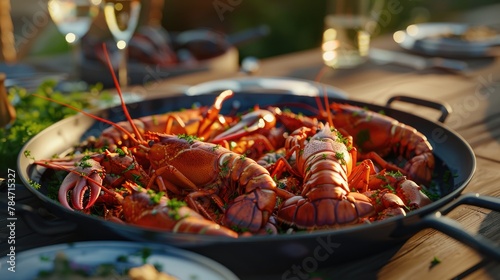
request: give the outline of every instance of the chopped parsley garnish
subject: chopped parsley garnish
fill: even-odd
[[[387,184],[383,186],[382,187],[387,189],[394,193],[396,193],[395,189],[389,184]]]
[[[143,264],[146,264],[147,263],[147,259],[151,256],[152,252],[153,251],[149,248],[143,248],[141,251],[141,257]]]
[[[82,159],[78,165],[79,167],[86,168],[92,167],[92,164],[87,161],[89,160],[84,160]]]
[[[38,190],[39,188],[40,190],[41,185],[39,183],[32,180],[29,180],[29,184],[34,188]]]
[[[277,183],[277,187],[280,189],[285,189],[286,188],[286,184],[283,182],[278,181]]]
[[[341,164],[345,165],[346,163],[346,162],[344,158],[344,153],[340,152],[336,152],[335,155],[335,157],[339,160]]]
[[[182,139],[186,141],[191,145],[192,144],[196,141],[198,141],[201,139],[193,135],[182,134],[178,134],[180,135],[177,135],[179,139]]]
[[[150,195],[150,199],[152,203],[158,204],[161,200],[161,199],[165,194],[164,192],[160,192],[156,193],[154,191],[150,190],[148,190],[148,194]]]
[[[236,232],[239,233],[241,233],[248,232],[248,228],[240,227],[236,226],[232,226],[231,229]]]
[[[49,257],[45,255],[41,255],[40,257],[40,261],[41,261],[45,262],[50,261],[50,257]]]
[[[86,155],[83,157],[82,157],[81,161],[86,161],[92,158],[90,157],[92,156]]]
[[[35,158],[31,155],[31,151],[27,150],[24,151],[24,156],[29,159],[35,160]]]
[[[404,177],[403,172],[402,174],[399,170],[397,171],[389,171],[385,172],[385,174],[394,178],[398,179]]]
[[[126,155],[126,152],[123,150],[119,148],[117,148],[116,150],[116,154],[117,152],[119,156],[122,157]]]
[[[211,148],[213,152],[214,151],[215,151],[221,147],[218,143],[217,145],[216,145]]]
[[[181,207],[186,206],[186,203],[183,201],[178,200],[174,198],[172,199],[171,199],[167,202],[167,206],[169,209],[169,216],[175,219],[176,220],[178,220],[182,218],[179,213],[178,211]]]
[[[441,263],[441,260],[437,257],[435,255],[430,264],[431,267],[433,267],[438,264]]]
[[[136,174],[132,174],[133,179],[134,183],[135,183],[139,185],[140,185],[140,181],[142,177],[141,175]]]
[[[338,130],[336,133],[337,134],[337,138],[336,141],[340,143],[342,143],[347,146],[349,142],[347,138],[342,135]]]
[[[230,171],[228,166],[229,164],[229,160],[225,160],[227,161],[224,161],[220,169],[220,175],[223,177],[225,177],[229,175],[229,171]]]
[[[435,201],[439,199],[440,197],[439,193],[438,193],[434,191],[432,191],[426,188],[422,188],[421,190],[427,197],[433,201]]]
[[[365,142],[370,141],[370,131],[366,129],[359,131],[356,136],[356,143],[358,147],[361,147]]]
[[[135,167],[135,163],[131,163],[127,168],[122,171],[122,174],[134,169]]]

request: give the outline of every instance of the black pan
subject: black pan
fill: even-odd
[[[38,197],[57,215],[75,223],[80,231],[97,239],[108,238],[128,239],[138,241],[157,242],[187,249],[209,257],[226,266],[240,276],[258,273],[277,273],[292,276],[296,273],[291,266],[307,269],[323,267],[336,263],[362,257],[385,250],[389,247],[401,244],[423,228],[435,228],[488,256],[500,261],[500,251],[493,243],[465,232],[456,222],[436,213],[444,214],[461,204],[472,204],[500,211],[500,201],[496,198],[460,194],[471,180],[476,167],[476,161],[472,149],[464,139],[438,122],[428,120],[390,107],[390,103],[396,100],[409,101],[400,97],[390,100],[387,106],[380,106],[339,98],[344,95],[329,87],[330,102],[336,101],[364,107],[377,112],[382,110],[388,115],[419,130],[426,135],[434,148],[437,161],[436,177],[441,179],[447,171],[457,176],[450,176],[448,183],[436,178],[441,193],[441,198],[432,203],[405,216],[395,217],[383,221],[332,230],[323,230],[310,233],[297,233],[289,235],[265,236],[258,236],[233,240],[205,235],[176,234],[146,229],[130,225],[123,225],[68,210],[46,196],[44,186],[39,190],[34,189],[27,181],[32,180],[38,181],[44,170],[31,166],[31,160],[22,155],[24,151],[29,151],[33,157],[39,159],[62,153],[74,144],[91,135],[97,135],[106,125],[83,115],[78,115],[62,120],[43,131],[26,144],[20,154],[18,164],[21,179],[28,189]],[[227,112],[237,104],[244,110],[257,103],[262,106],[294,102],[315,105],[314,93],[309,90],[302,94],[289,91],[247,87],[235,87],[236,95],[225,103],[223,111]],[[191,95],[181,94],[155,100],[140,101],[129,106],[132,116],[136,117],[190,107],[193,103],[212,104],[216,96],[213,92],[201,95]],[[117,107],[100,111],[98,115],[114,121],[124,120],[122,109]],[[446,106],[419,100],[411,100],[443,110],[442,120],[446,119]],[[324,88],[320,85],[312,84],[313,87]],[[240,81],[232,81],[241,86]]]

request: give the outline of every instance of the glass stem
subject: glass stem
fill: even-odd
[[[124,88],[125,87],[128,85],[128,81],[127,64],[127,52],[128,48],[127,47],[120,50],[120,62],[118,71],[118,75],[120,87]]]
[[[72,79],[77,81],[81,80],[81,54],[82,56],[81,49],[81,45],[79,41],[71,44],[70,45],[72,53],[73,63],[73,73],[70,73],[70,77],[74,77]]]

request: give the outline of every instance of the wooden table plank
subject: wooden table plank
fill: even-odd
[[[418,72],[412,71],[404,71],[392,72],[373,63],[369,62],[359,68],[336,70],[327,68],[319,81],[339,88],[349,94],[349,98],[382,105],[391,97],[395,95],[406,95],[448,103],[453,110],[446,122],[447,126],[455,130],[480,124],[483,120],[498,115],[497,111],[490,107],[500,103],[500,94],[494,94],[500,92],[500,75],[496,69],[496,64],[488,65],[474,70],[468,79],[461,76],[438,70],[427,70]],[[302,78],[314,80],[319,72],[323,69],[319,49],[313,49],[301,53],[300,58],[308,63],[302,63],[301,71],[295,70],[301,63],[297,56],[287,55],[266,60],[262,65],[263,70],[260,74],[264,76],[274,73],[290,77]],[[417,106],[396,104],[396,107],[433,120],[438,118],[439,113],[432,109],[428,109]]]

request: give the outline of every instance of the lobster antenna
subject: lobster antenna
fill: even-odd
[[[326,112],[328,122],[331,128],[334,128],[333,120],[332,117],[331,110],[329,110],[328,93],[327,95],[326,85],[322,85],[324,102],[325,110],[323,110],[323,108],[321,100],[319,96],[320,95],[316,96],[316,102],[318,106],[321,115],[321,112]],[[328,68],[325,64],[322,68],[317,75],[314,81],[319,83],[324,74]]]
[[[327,66],[323,66],[320,70],[316,76],[314,81],[318,83],[319,83],[327,68],[325,67]],[[318,108],[320,112],[320,114],[324,111],[323,108],[321,100],[319,96],[319,95],[315,97]]]
[[[102,44],[102,45],[108,68],[112,76],[114,84],[118,93],[121,102],[121,106],[125,114],[126,118],[129,122],[134,132],[137,136],[140,141],[144,141],[140,133],[132,119],[126,106],[120,86],[111,63],[105,43]]]
[[[83,114],[90,117],[94,119],[110,125],[114,127],[122,132],[128,136],[133,140],[137,142],[134,137],[129,131],[124,128],[113,122],[100,117],[87,112],[83,110],[73,106],[51,98],[33,93],[32,95],[58,104],[66,107]]]
[[[328,121],[329,124],[331,129],[335,127],[334,126],[331,111],[329,108],[328,93],[327,95],[326,85],[323,85],[323,90],[324,96],[323,94],[324,100],[325,110],[327,115]]]

